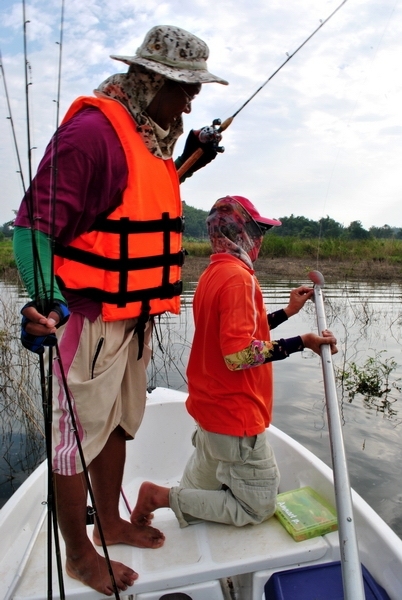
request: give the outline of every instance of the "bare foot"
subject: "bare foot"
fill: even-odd
[[[169,495],[170,489],[155,484],[151,482],[144,482],[141,486],[139,491],[136,505],[131,514],[130,520],[134,524],[140,525],[150,519],[154,510],[163,507],[169,507]]]
[[[151,525],[154,517],[154,513],[150,513],[141,517],[137,517],[139,518],[137,520],[133,520],[132,516],[134,511],[132,511],[130,518],[130,520],[133,524],[141,526],[147,525]]]
[[[84,584],[107,596],[112,596],[115,592],[108,565],[104,557],[100,556],[92,546],[90,551],[81,555],[67,558],[66,563],[66,570],[69,576],[80,581]],[[138,578],[138,574],[132,569],[119,562],[110,560],[117,589],[123,591],[133,585],[134,581]]]
[[[108,526],[102,522],[104,537],[107,545],[112,545],[122,543],[141,548],[159,548],[164,544],[165,538],[164,534],[156,528],[141,524],[132,523],[120,518],[118,522],[110,526]],[[96,524],[93,533],[93,540],[96,545],[101,546],[101,541]]]

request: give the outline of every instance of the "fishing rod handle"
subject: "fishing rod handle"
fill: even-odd
[[[207,126],[200,129],[201,130],[194,131],[194,133],[202,144],[206,144],[210,142],[214,142],[216,152],[223,152],[225,148],[217,146],[221,139],[220,132],[227,128],[229,119],[228,119],[221,125],[221,119],[214,119],[211,126]],[[204,152],[203,148],[199,147],[194,152],[183,164],[178,170],[179,179],[200,159]]]
[[[183,164],[177,171],[179,179],[180,180],[183,175],[194,165],[203,154],[204,152],[202,148],[198,148]]]
[[[223,123],[221,123],[217,131],[220,133],[226,130],[231,124],[234,118],[234,116],[238,113],[234,113],[236,114],[232,116],[227,118]]]

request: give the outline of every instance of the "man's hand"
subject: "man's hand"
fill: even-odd
[[[311,298],[314,292],[313,288],[305,286],[301,286],[290,291],[290,297],[288,306],[284,310],[288,318],[298,313],[303,307],[307,300]]]
[[[338,350],[336,345],[337,341],[330,330],[324,330],[321,336],[313,333],[304,334],[301,337],[305,348],[311,349],[311,350],[320,355],[320,347],[324,344],[330,344],[331,354],[337,354]]]
[[[197,150],[201,150],[200,156],[198,158],[185,172],[180,179],[181,183],[187,177],[192,175],[196,171],[202,168],[213,160],[214,160],[218,152],[223,152],[224,148],[218,145],[222,136],[217,130],[212,127],[205,127],[199,130],[191,130],[188,135],[182,155],[178,159],[177,164],[178,170],[188,159],[192,157]]]
[[[47,317],[39,312],[35,302],[29,302],[22,308],[21,313],[23,316],[21,324],[21,342],[23,346],[29,350],[38,354],[42,354],[45,350],[45,346],[53,346],[57,343],[55,335],[57,328],[66,323],[69,317],[70,313],[66,305],[59,301],[55,301],[50,308],[49,313]]]

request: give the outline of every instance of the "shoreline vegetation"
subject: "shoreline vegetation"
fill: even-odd
[[[319,270],[327,282],[340,280],[402,282],[402,240],[394,239],[347,240],[335,239],[301,239],[297,237],[281,237],[268,234],[264,238],[259,257],[255,264],[255,271],[258,279],[266,279],[273,276],[287,278],[296,282],[300,282],[308,279],[308,273],[313,270]],[[188,253],[183,268],[183,281],[195,282],[208,264],[211,248],[209,242],[187,241],[183,244]]]
[[[331,239],[302,239],[295,237],[281,237],[268,234],[264,239],[260,254],[255,266],[257,278],[281,277],[298,282],[308,279],[309,270],[319,270],[327,281],[348,280],[402,282],[402,240],[396,239],[347,240]],[[209,242],[184,239],[184,246],[188,254],[183,267],[183,281],[196,282],[208,264],[211,250]],[[3,279],[14,280],[17,276],[11,239],[0,241],[0,273]]]
[[[402,282],[402,266],[385,261],[355,260],[348,259],[344,260],[319,259],[291,258],[286,257],[278,258],[260,257],[254,265],[256,275],[259,280],[282,277],[300,285],[309,281],[308,273],[313,270],[317,270],[321,272],[326,282],[348,281]],[[187,282],[196,282],[203,271],[209,263],[209,257],[190,256],[186,257],[185,263],[182,270],[182,279]]]

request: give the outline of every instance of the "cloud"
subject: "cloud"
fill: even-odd
[[[224,134],[226,152],[182,185],[182,195],[187,203],[208,210],[216,198],[225,193],[248,195],[260,208],[267,207],[273,216],[300,215],[315,219],[328,215],[347,226],[353,220],[361,220],[366,229],[379,222],[402,227],[401,188],[398,164],[401,147],[402,76],[398,60],[401,50],[402,30],[401,7],[390,1],[357,0],[347,2],[337,13],[274,77],[239,114]],[[209,124],[217,117],[224,119],[233,114],[267,79],[339,4],[335,0],[274,1],[255,0],[252,5],[244,0],[212,2],[208,0],[196,0],[187,4],[177,0],[139,2],[102,0],[66,1],[62,54],[60,117],[77,95],[88,94],[104,79],[123,67],[109,58],[110,54],[134,53],[149,28],[155,24],[175,24],[191,31],[206,41],[210,48],[209,69],[230,81],[229,87],[212,84],[205,85],[190,114],[185,116],[186,130]],[[55,127],[59,49],[60,1],[31,0],[27,5],[27,40],[31,82],[29,89],[32,141],[35,168]],[[26,174],[26,118],[21,3],[7,0],[0,7],[1,49],[16,131]],[[1,188],[0,223],[12,218],[12,210],[18,208],[22,191],[13,147],[5,95],[0,88],[0,182]],[[184,135],[176,147],[179,153],[185,142]]]

